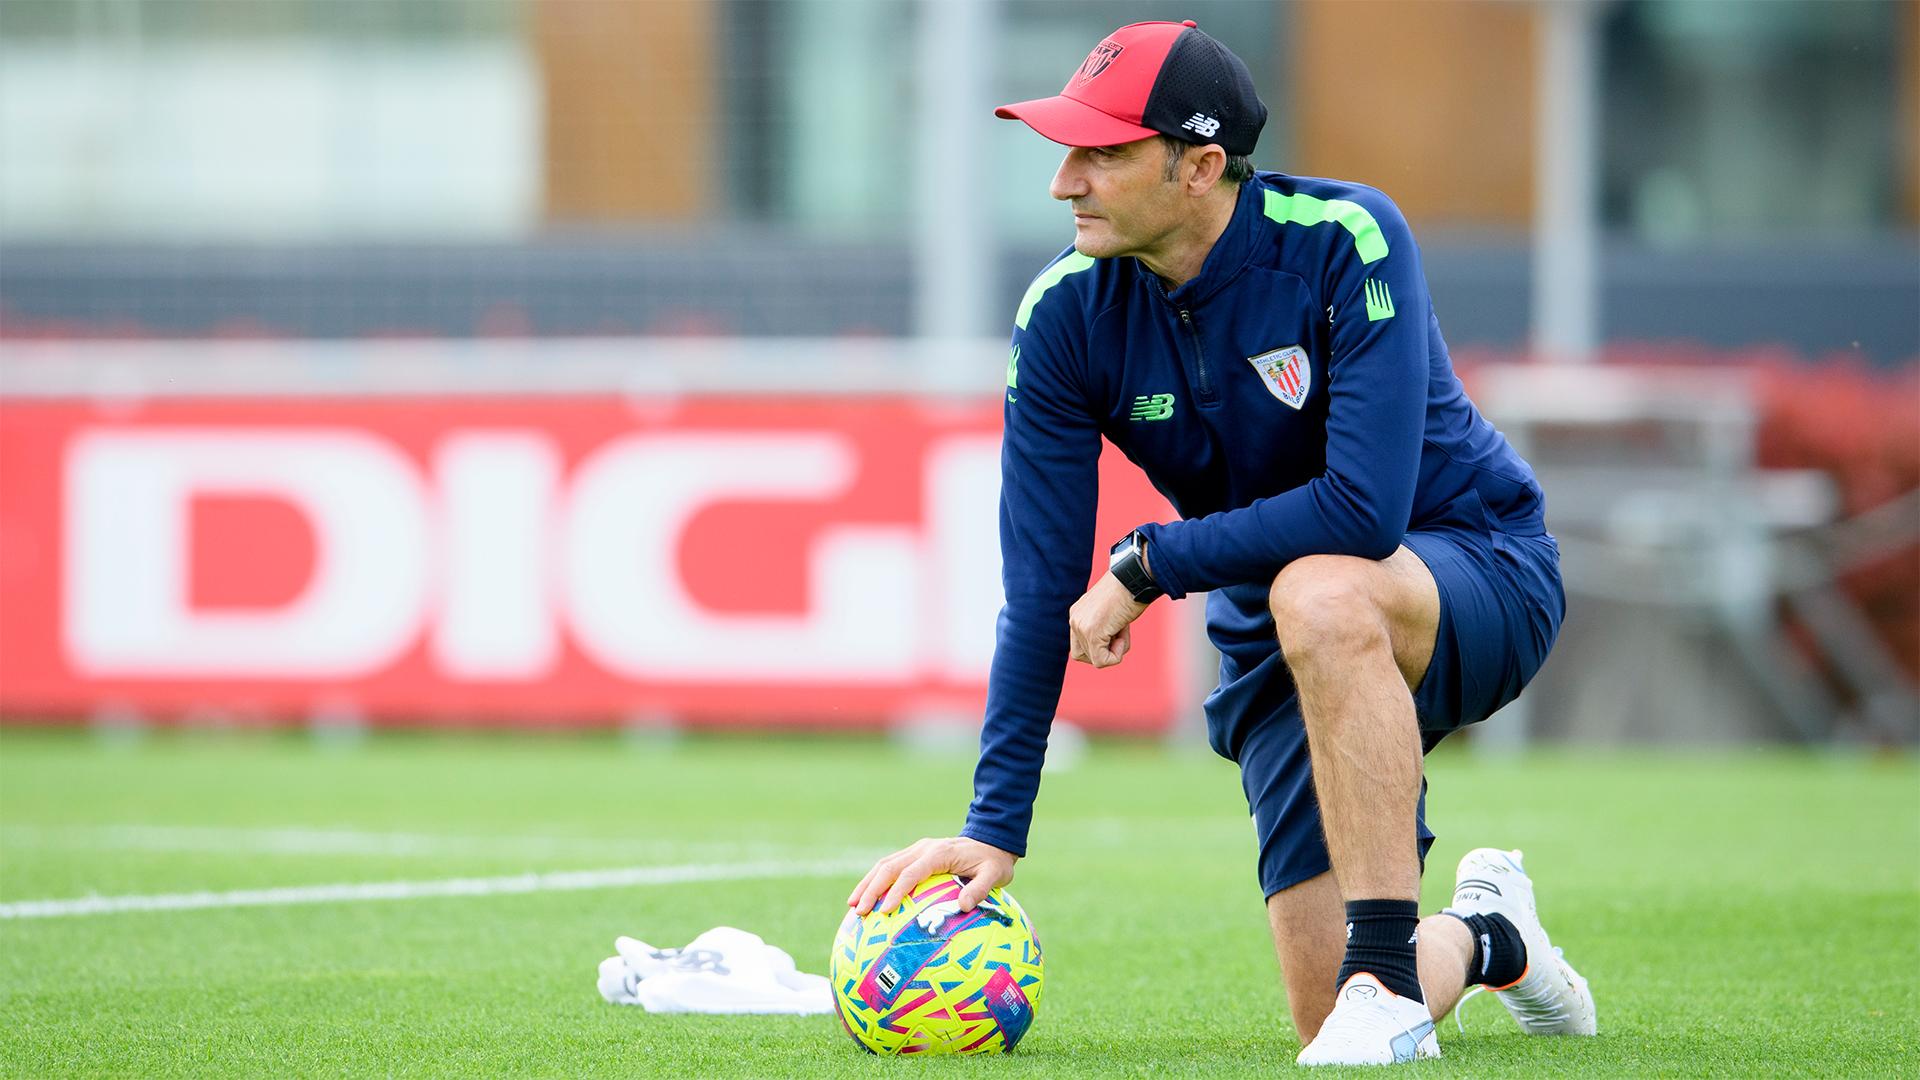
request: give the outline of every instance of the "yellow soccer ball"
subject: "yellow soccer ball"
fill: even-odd
[[[868,1051],[879,1054],[1010,1052],[1030,1028],[1045,983],[1041,946],[1023,909],[1005,889],[994,889],[973,912],[958,912],[962,880],[944,873],[919,883],[892,913],[871,912],[864,918],[849,911],[839,929],[830,955],[828,977],[833,987],[837,1012],[848,1033]]]

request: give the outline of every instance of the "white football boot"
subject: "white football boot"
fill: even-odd
[[[1300,1066],[1393,1064],[1441,1056],[1428,1005],[1391,993],[1371,973],[1359,972],[1350,977],[1338,993],[1334,1008],[1315,1037],[1295,1059]]]
[[[1525,1033],[1536,1035],[1595,1035],[1597,1027],[1595,1005],[1586,980],[1573,969],[1551,943],[1537,915],[1533,885],[1522,865],[1522,852],[1480,847],[1466,854],[1459,864],[1452,903],[1444,912],[1457,915],[1501,913],[1518,930],[1527,949],[1527,967],[1519,979],[1506,987],[1492,988]]]

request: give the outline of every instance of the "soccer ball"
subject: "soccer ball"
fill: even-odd
[[[1005,889],[994,889],[971,913],[958,912],[962,881],[943,873],[924,880],[889,914],[876,910],[863,917],[849,911],[836,934],[827,972],[839,1017],[849,1034],[866,1049],[876,1054],[975,1053],[1012,1050],[1030,1027],[1045,982],[1041,946],[1022,908]]]

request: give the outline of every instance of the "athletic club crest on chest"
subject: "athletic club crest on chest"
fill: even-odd
[[[1268,389],[1277,399],[1295,410],[1301,409],[1311,389],[1312,375],[1308,356],[1303,347],[1294,344],[1247,358],[1249,362],[1260,376]]]

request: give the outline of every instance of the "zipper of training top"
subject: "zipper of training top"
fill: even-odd
[[[1182,308],[1178,312],[1178,317],[1192,339],[1196,355],[1198,392],[1203,401],[1213,401],[1214,397],[1210,375],[1199,333],[1188,309]]]

